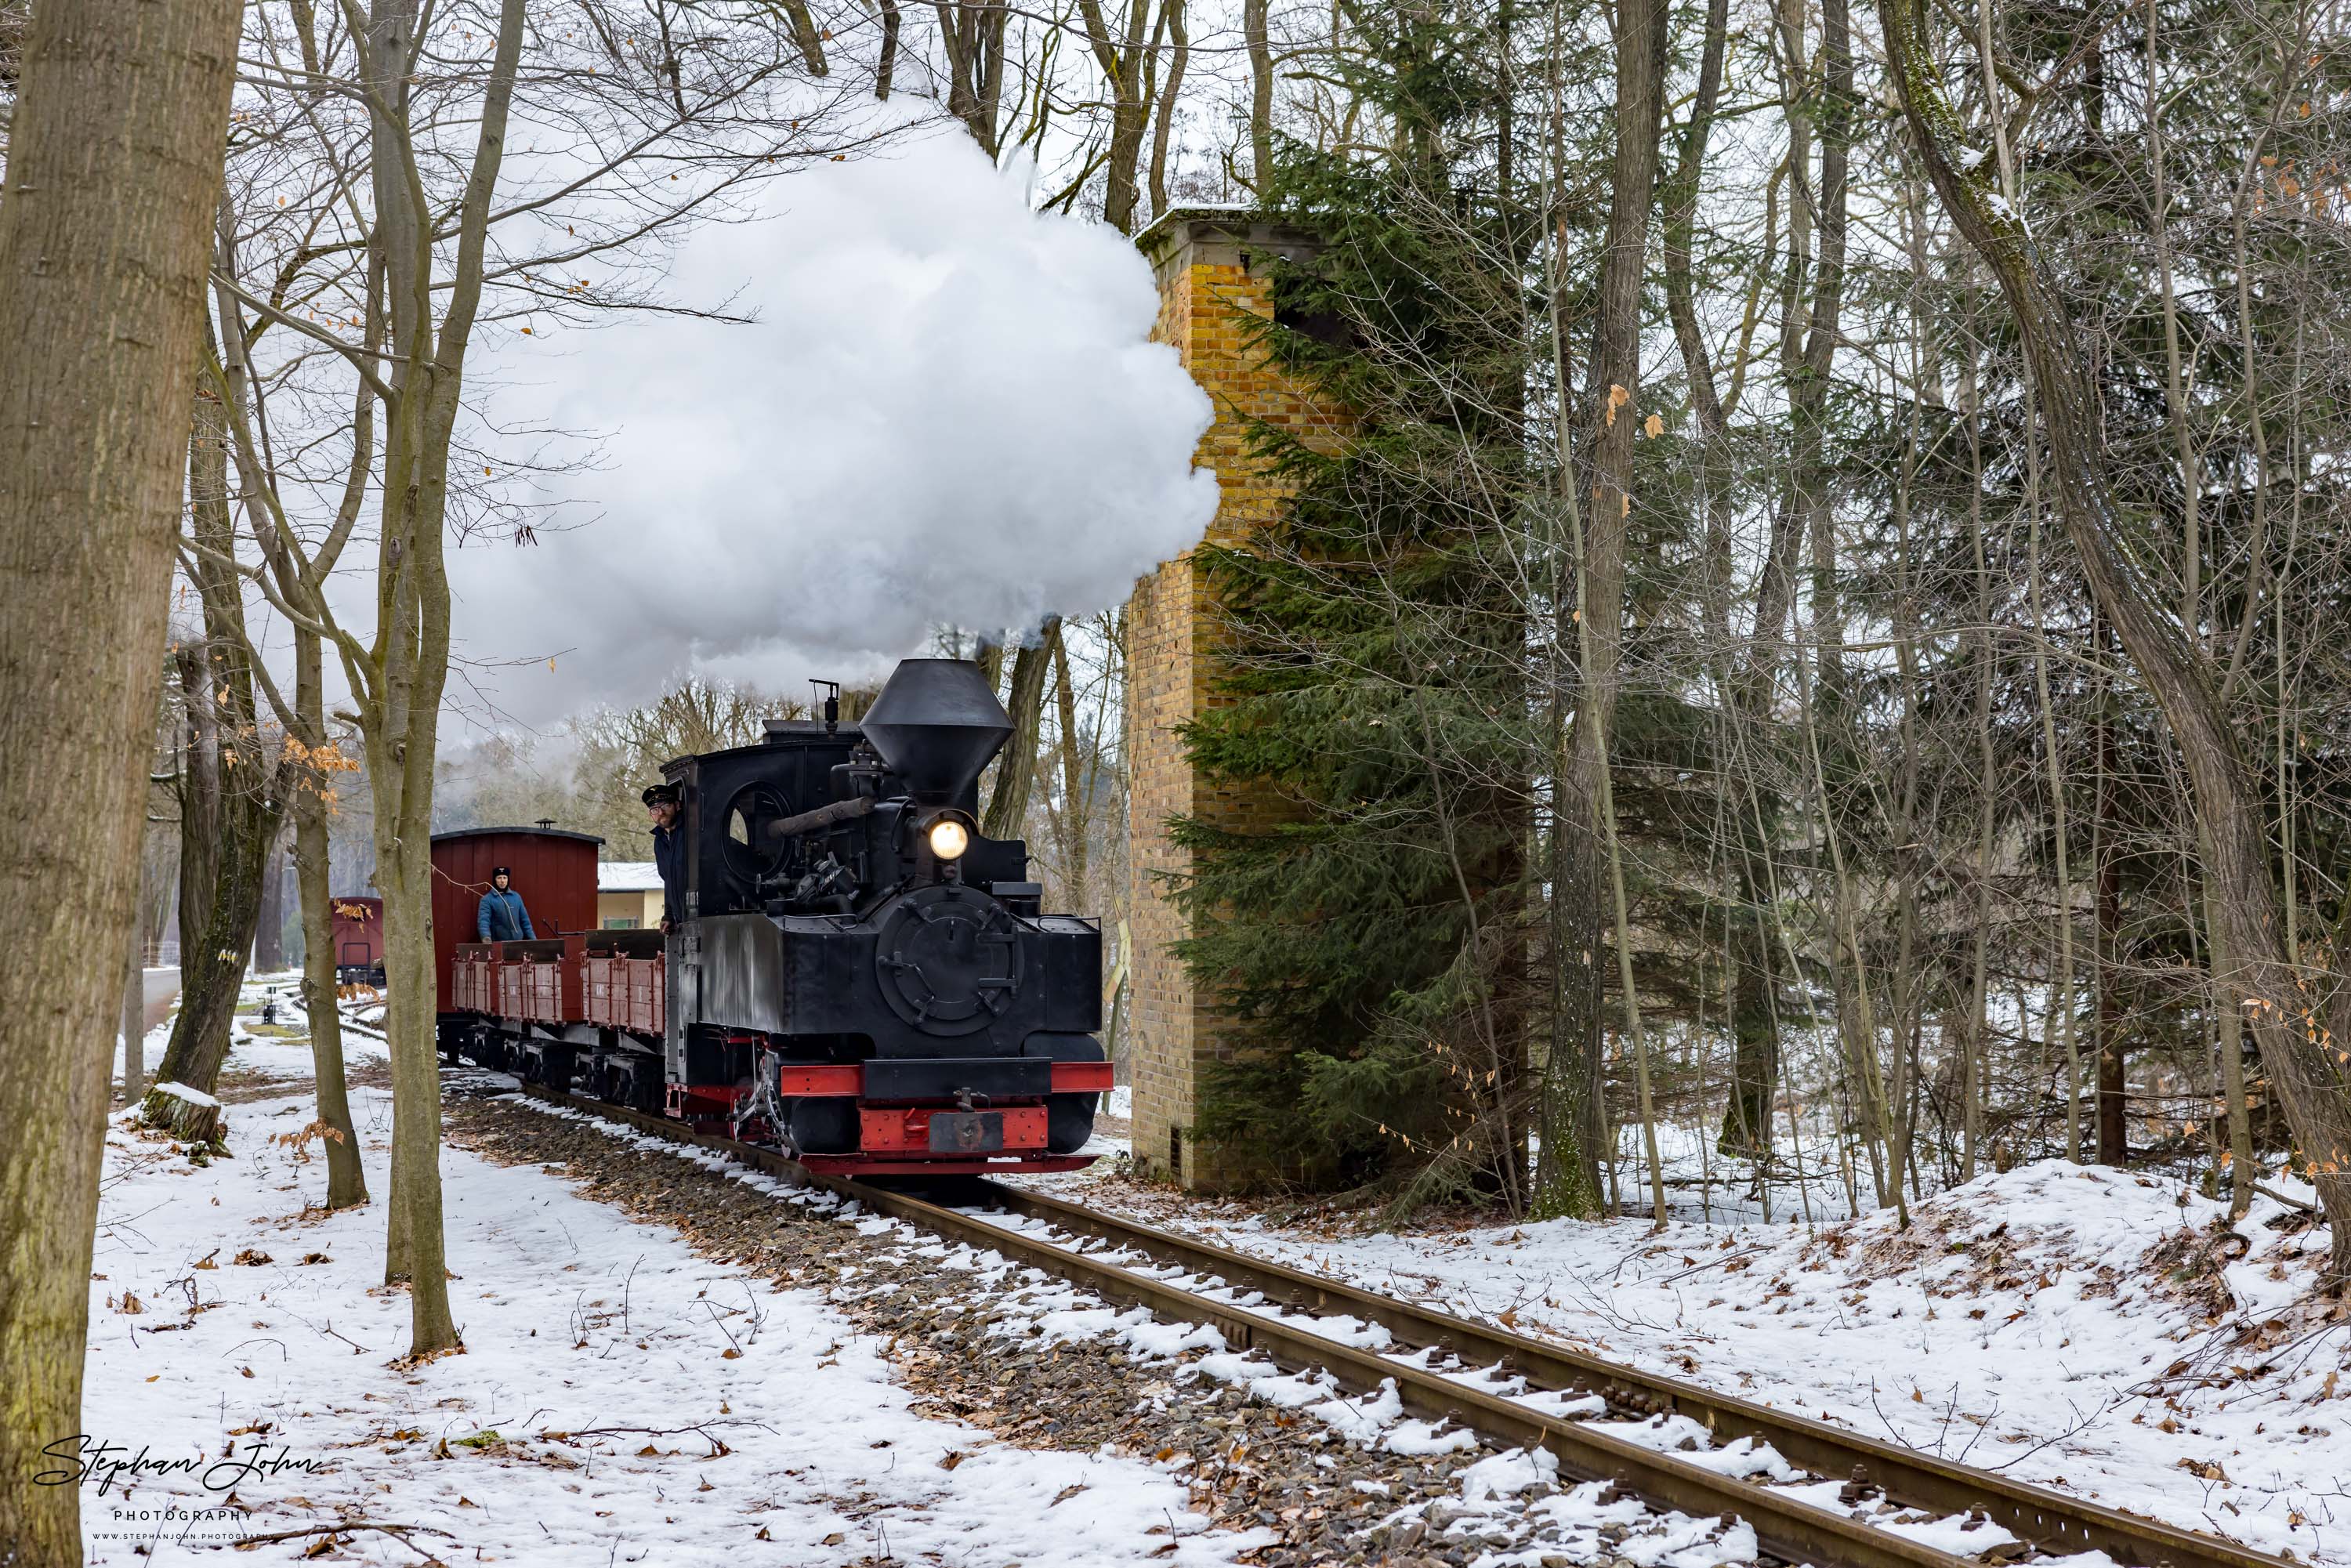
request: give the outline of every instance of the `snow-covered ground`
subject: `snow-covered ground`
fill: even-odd
[[[1078,1568],[1124,1562],[1224,1563],[1236,1537],[1187,1533],[1166,1556],[1165,1518],[1187,1511],[1184,1488],[1141,1460],[1010,1448],[975,1428],[913,1414],[877,1344],[853,1334],[822,1299],[700,1260],[672,1232],[627,1221],[532,1166],[495,1166],[453,1148],[444,1158],[452,1291],[467,1353],[415,1367],[397,1364],[407,1338],[407,1296],[382,1288],[382,1209],[319,1214],[324,1164],[269,1139],[301,1128],[311,1108],[302,1095],[234,1107],[235,1156],[196,1168],[164,1145],[113,1129],[95,1270],[83,1428],[109,1462],[187,1463],[83,1485],[90,1562],[159,1562],[219,1542],[363,1521],[404,1527],[413,1546],[445,1560],[582,1563],[844,1564],[872,1558]],[[371,1190],[385,1190],[385,1095],[360,1091],[358,1111]],[[347,1556],[413,1563],[420,1554],[382,1531],[358,1531]],[[258,1561],[297,1560],[323,1537],[308,1533],[265,1545]],[[1081,1485],[1084,1507],[1055,1509],[1057,1497]]]
[[[1485,1562],[1621,1558],[1646,1568],[1709,1568],[1754,1559],[1752,1531],[1738,1521],[1653,1513],[1596,1484],[1560,1488],[1549,1457],[1492,1448],[1459,1427],[1405,1417],[1391,1390],[1352,1398],[1320,1375],[1288,1375],[1205,1330],[1107,1307],[1057,1280],[712,1157],[596,1122],[601,1135],[723,1172],[753,1202],[787,1206],[880,1248],[886,1269],[825,1294],[713,1260],[675,1231],[582,1197],[556,1167],[444,1152],[449,1249],[466,1354],[407,1366],[407,1297],[382,1288],[381,1209],[322,1213],[324,1171],[308,1131],[307,1041],[241,1027],[231,1061],[230,1156],[201,1165],[119,1118],[110,1133],[81,1443],[58,1449],[61,1472],[80,1460],[90,1562],[169,1561],[236,1542],[266,1561],[296,1561],[329,1542],[339,1561],[823,1564],[900,1562],[981,1566],[1231,1563],[1275,1541],[1264,1495],[1236,1511],[1228,1489],[1287,1441],[1299,1473],[1270,1494],[1282,1524],[1327,1518],[1353,1544],[1408,1560],[1444,1541]],[[948,1318],[983,1327],[988,1353],[1032,1362],[1060,1346],[1099,1345],[1145,1391],[1129,1417],[1189,1439],[1029,1448],[942,1414],[919,1369],[938,1353],[856,1329],[859,1298],[893,1299],[914,1279],[946,1279]],[[388,1095],[362,1087],[353,1100],[371,1190],[387,1183]],[[528,1121],[583,1120],[518,1098]]]
[[[84,1427],[91,1440],[182,1467],[84,1483],[91,1561],[129,1563],[141,1543],[165,1558],[207,1540],[365,1522],[413,1528],[348,1535],[348,1559],[460,1561],[841,1563],[883,1558],[974,1564],[1228,1562],[1254,1543],[1247,1531],[1209,1530],[1190,1458],[1027,1450],[923,1410],[836,1301],[698,1257],[677,1233],[584,1198],[549,1171],[445,1152],[452,1287],[469,1354],[403,1369],[407,1298],[381,1289],[381,1209],[320,1215],[324,1168],[302,1145],[309,1048],[293,1033],[242,1019],[230,1075],[284,1080],[283,1096],[227,1100],[234,1156],[199,1167],[120,1124],[110,1131]],[[2240,1226],[2179,1182],[2047,1161],[1929,1197],[1906,1233],[1888,1213],[1829,1222],[1825,1191],[1774,1196],[1773,1223],[1633,1219],[1364,1234],[1338,1224],[1273,1226],[1249,1206],[1193,1199],[1119,1178],[1108,1162],[1058,1190],[1249,1250],[1581,1347],[2308,1562],[2351,1563],[2351,1310],[2311,1293],[2327,1237],[2292,1205],[2265,1196]],[[1312,1415],[1339,1439],[1398,1452],[1467,1439],[1235,1355],[1206,1338],[1094,1304],[1058,1282],[906,1233],[905,1268],[962,1270],[1037,1343],[1102,1340],[1145,1360],[1179,1354],[1167,1400],[1187,1406],[1216,1383]],[[1457,1508],[1416,1503],[1385,1521],[1392,1549],[1413,1529],[1525,1531],[1540,1512],[1558,1516],[1543,1552],[1604,1538],[1608,1553],[1692,1568],[1752,1554],[1705,1520],[1627,1542],[1593,1490],[1550,1489],[1536,1459],[1497,1454],[1456,1474]],[[363,1087],[353,1097],[372,1190],[384,1191],[389,1097]],[[751,1201],[809,1201],[735,1166]],[[307,1533],[262,1545],[262,1561],[297,1558],[323,1538]],[[234,1519],[134,1516],[229,1504]],[[355,1070],[381,1047],[350,1031]],[[2306,1187],[2273,1176],[2275,1192],[2307,1200]]]
[[[232,1051],[224,1073],[310,1080],[313,1066],[300,1000],[302,974],[297,970],[248,974],[242,988],[238,1010],[232,1022]],[[354,1070],[386,1060],[381,1036],[364,1025],[371,1013],[380,1023],[381,1007],[354,1009],[361,1026],[342,1032],[346,1066]],[[151,970],[149,976],[172,975],[172,1008],[142,1038],[142,1063],[146,1082],[152,1083],[170,1040],[177,1003],[176,971]],[[124,1059],[121,1039],[118,1035],[110,1070],[119,1087]],[[262,1011],[275,1002],[277,1020],[265,1022]]]
[[[2351,1563],[2351,1307],[2313,1294],[2328,1233],[2289,1205],[2263,1196],[2232,1234],[2224,1209],[2171,1181],[2048,1160],[1929,1197],[1903,1233],[1890,1212],[1808,1228],[1792,1212],[1777,1225],[1570,1221],[1389,1234],[1269,1222],[1244,1204],[1186,1199],[1112,1176],[1062,1185],[1061,1194],[1437,1308],[1507,1324],[1663,1374],[1697,1380],[1965,1462],[2308,1561]],[[2308,1202],[2306,1186],[2275,1176],[2265,1186]]]
[[[532,1166],[496,1166],[453,1147],[443,1155],[452,1291],[467,1353],[407,1367],[408,1297],[383,1288],[383,1208],[323,1213],[324,1165],[301,1134],[313,1112],[305,1081],[298,1092],[229,1106],[232,1156],[197,1166],[119,1113],[110,1130],[91,1295],[82,1444],[61,1433],[60,1470],[79,1466],[90,1563],[173,1562],[231,1541],[261,1541],[253,1561],[297,1561],[338,1529],[342,1561],[834,1564],[882,1560],[1083,1568],[1128,1562],[1223,1563],[1249,1542],[1190,1517],[1185,1486],[1144,1459],[1017,1448],[962,1423],[914,1414],[879,1344],[854,1333],[823,1298],[699,1259],[674,1231],[631,1221]],[[308,1079],[307,1040],[252,1032],[242,1019],[229,1071]],[[360,1088],[353,1100],[371,1191],[388,1186],[389,1095]],[[151,1070],[169,1032],[159,1029],[146,1045]],[[350,1034],[355,1059],[381,1050]],[[1168,1521],[1191,1518],[1170,1549]]]
[[[1503,1448],[1453,1421],[1408,1417],[1393,1378],[1368,1393],[1351,1394],[1322,1368],[1288,1374],[1258,1351],[1235,1351],[1215,1326],[1158,1320],[1143,1308],[1120,1310],[1040,1270],[1014,1263],[996,1251],[946,1240],[824,1192],[793,1186],[722,1157],[521,1096],[507,1097],[527,1115],[588,1127],[607,1139],[706,1170],[778,1201],[831,1217],[886,1245],[889,1266],[961,1281],[939,1312],[946,1318],[987,1312],[986,1354],[1019,1355],[1075,1343],[1116,1349],[1144,1369],[1136,1412],[1176,1418],[1231,1406],[1265,1411],[1313,1457],[1277,1494],[1280,1511],[1221,1512],[1230,1551],[1273,1545],[1270,1523],[1318,1520],[1353,1508],[1340,1550],[1370,1548],[1400,1568],[1437,1562],[1413,1552],[1423,1543],[1480,1568],[1548,1568],[1562,1562],[1642,1568],[1736,1568],[1759,1559],[1754,1528],[1735,1516],[1695,1516],[1651,1507],[1602,1481],[1561,1486],[1556,1458],[1546,1452]],[[1266,1462],[1262,1432],[1244,1435],[1224,1417],[1209,1417],[1226,1435],[1212,1452],[1176,1445],[1157,1449],[1155,1464],[1186,1480],[1195,1507],[1213,1507],[1236,1473]],[[1464,1384],[1569,1416],[1601,1410],[1597,1397],[1526,1391],[1525,1379],[1462,1364],[1426,1348],[1392,1358],[1447,1372]],[[1286,1315],[1264,1298],[1145,1263],[1146,1271],[1248,1312]],[[1324,1315],[1312,1327],[1341,1343],[1387,1353],[1392,1337],[1376,1324]],[[1663,1451],[1703,1432],[1680,1416],[1612,1429]],[[1772,1455],[1746,1456],[1747,1469],[1797,1476]],[[904,1279],[883,1278],[850,1294],[897,1295]],[[1350,1474],[1366,1463],[1400,1465],[1386,1481]],[[1296,1561],[1330,1565],[1340,1552],[1317,1550]],[[1973,1549],[2013,1538],[1998,1531],[1965,1542]],[[1916,1534],[1937,1527],[1897,1521],[1887,1527]],[[2102,1555],[2078,1560],[2082,1568],[2112,1567]],[[926,1353],[918,1347],[901,1354],[917,1363]],[[1178,1534],[1198,1526],[1168,1519]]]

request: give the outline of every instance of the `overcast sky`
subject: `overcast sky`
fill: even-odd
[[[514,337],[497,351],[489,413],[502,427],[548,426],[597,437],[596,465],[544,482],[563,519],[528,547],[495,543],[452,553],[458,652],[503,716],[544,731],[585,707],[640,701],[688,668],[748,679],[795,695],[810,674],[855,678],[924,647],[933,626],[1009,627],[1121,602],[1135,577],[1197,541],[1215,509],[1216,481],[1189,460],[1211,408],[1166,347],[1147,342],[1156,301],[1150,271],[1128,240],[1096,222],[1032,213],[1026,170],[998,172],[960,134],[932,134],[863,161],[823,165],[774,184],[764,221],[698,229],[677,254],[672,297],[758,313],[747,327],[653,316],[595,330]],[[444,729],[444,745],[479,734],[479,714]],[[452,702],[480,705],[453,682]]]

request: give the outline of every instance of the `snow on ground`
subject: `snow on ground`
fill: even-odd
[[[1017,1449],[964,1424],[914,1415],[877,1343],[855,1334],[822,1299],[698,1259],[673,1231],[628,1221],[534,1166],[496,1166],[451,1147],[443,1155],[453,1299],[468,1352],[413,1368],[397,1364],[407,1339],[408,1298],[382,1288],[382,1208],[323,1215],[324,1163],[277,1135],[299,1132],[312,1113],[307,1092],[229,1107],[233,1155],[199,1166],[117,1117],[110,1134],[92,1291],[82,1443],[58,1448],[62,1470],[85,1458],[84,1528],[91,1563],[180,1561],[224,1542],[361,1521],[408,1527],[408,1545],[381,1531],[352,1531],[340,1560],[760,1564],[806,1568],[890,1557],[953,1564],[1223,1563],[1250,1542],[1189,1515],[1185,1487],[1143,1459]],[[387,1189],[389,1096],[360,1089],[353,1103],[371,1192]],[[246,1071],[308,1052],[300,1040],[246,1037],[231,1063]],[[258,1545],[254,1561],[297,1561],[324,1537],[309,1532]]]
[[[1060,1186],[1066,1196],[1443,1310],[1484,1318],[1668,1375],[1681,1376],[2114,1506],[2323,1563],[2351,1563],[2351,1310],[2312,1294],[2328,1234],[2291,1206],[2264,1196],[2231,1234],[2224,1208],[2174,1182],[2053,1160],[1980,1178],[1921,1204],[1907,1234],[1887,1212],[1828,1226],[1732,1224],[1565,1221],[1384,1235],[1271,1224],[1243,1204],[1193,1201],[1112,1176]],[[2290,1177],[2264,1184],[2306,1203],[2314,1195]]]
[[[381,1211],[315,1215],[324,1168],[267,1136],[305,1125],[307,1097],[230,1105],[235,1157],[198,1168],[119,1126],[110,1133],[85,1423],[91,1438],[200,1468],[84,1483],[92,1562],[131,1562],[135,1531],[163,1557],[212,1533],[296,1529],[356,1518],[419,1526],[424,1549],[540,1563],[852,1562],[884,1552],[951,1563],[1227,1562],[1249,1538],[1203,1530],[1178,1477],[1138,1460],[1017,1450],[962,1425],[913,1415],[881,1356],[821,1300],[697,1260],[673,1232],[626,1222],[544,1173],[444,1154],[455,1295],[470,1354],[403,1372],[406,1298],[381,1291]],[[2351,1564],[2351,1311],[2310,1295],[2326,1232],[2269,1196],[2231,1233],[2222,1208],[2172,1181],[2048,1160],[1929,1197],[1906,1233],[1884,1212],[1844,1220],[1835,1173],[1772,1198],[1773,1224],[1728,1193],[1679,1202],[1662,1233],[1639,1218],[1375,1235],[1270,1223],[1248,1206],[1184,1198],[1119,1178],[1109,1161],[1055,1189],[1271,1258],[1676,1375],[2309,1562]],[[1196,1332],[1102,1307],[1033,1272],[998,1276],[994,1254],[943,1260],[910,1233],[908,1249],[934,1266],[972,1267],[1050,1335],[1099,1335],[1317,1416],[1341,1439],[1393,1448],[1462,1438],[1225,1350]],[[1477,1530],[1481,1510],[1552,1511],[1570,1537],[1605,1521],[1587,1488],[1514,1504],[1504,1477],[1535,1461],[1500,1456],[1435,1530]],[[289,1005],[285,1033],[241,1017],[231,1071],[308,1081],[309,1050]],[[223,1460],[305,1467],[215,1474],[254,1514],[238,1521],[120,1519],[112,1511],[219,1504],[204,1479]],[[388,1097],[364,1089],[353,1096],[373,1191],[383,1191]],[[1689,1543],[1647,1542],[1667,1564],[1740,1555],[1698,1520]],[[389,1535],[365,1533],[346,1551],[383,1563],[420,1560]],[[364,1028],[345,1033],[355,1068],[382,1048]],[[1081,1479],[1090,1488],[1082,1517],[1051,1501]],[[256,979],[246,998],[296,991],[290,976]],[[318,1541],[309,1535],[263,1547],[289,1560]],[[2307,1201],[2307,1187],[2273,1176],[2274,1191]]]
[[[266,1077],[294,1077],[308,1082],[313,1068],[305,1012],[300,1004],[302,975],[298,970],[248,974],[241,988],[238,1010],[232,1022],[232,1050],[225,1074],[250,1073]],[[354,1009],[341,1035],[347,1067],[386,1061],[386,1046],[380,1032],[381,1008]],[[150,1083],[169,1045],[177,1003],[175,995],[172,1011],[142,1036],[142,1064]],[[119,1087],[123,1063],[122,1041],[118,1034],[110,1070]],[[264,1021],[263,1009],[275,1001],[277,1021]]]
[[[831,1216],[865,1234],[894,1236],[904,1264],[972,1276],[974,1295],[1001,1315],[987,1335],[1010,1346],[1104,1340],[1147,1364],[1176,1363],[1145,1403],[1159,1412],[1222,1384],[1252,1400],[1313,1418],[1324,1441],[1419,1458],[1477,1454],[1489,1444],[1453,1421],[1407,1418],[1393,1379],[1369,1394],[1351,1396],[1325,1370],[1287,1373],[1259,1352],[1235,1352],[1213,1326],[1157,1320],[1144,1308],[1117,1309],[1040,1269],[1015,1264],[998,1252],[946,1240],[820,1190],[794,1186],[725,1158],[519,1095],[515,1103],[549,1117],[584,1123],[611,1138],[715,1171],[769,1197]],[[1558,1489],[1558,1460],[1545,1451],[1511,1448],[1488,1454],[1460,1469],[1452,1497],[1398,1506],[1360,1533],[1384,1529],[1386,1547],[1400,1552],[1429,1537],[1502,1547],[1475,1554],[1480,1567],[1614,1560],[1635,1568],[1723,1568],[1757,1562],[1760,1545],[1751,1526],[1735,1518],[1694,1516],[1651,1507],[1600,1480]],[[1425,1348],[1395,1358],[1447,1370],[1462,1383],[1508,1396],[1524,1392],[1525,1379],[1469,1367]],[[1700,1428],[1678,1416],[1617,1430],[1662,1450],[1675,1448]],[[1317,1317],[1315,1330],[1348,1343],[1384,1351],[1392,1340],[1378,1325]],[[1229,1460],[1166,1450],[1159,1458],[1165,1472],[1193,1479]],[[1259,1295],[1223,1289],[1204,1293],[1245,1309],[1286,1315]],[[1534,1396],[1557,1415],[1599,1409],[1601,1400]],[[1145,1263],[1141,1271],[1192,1289],[1180,1269]],[[1747,1460],[1741,1473],[1768,1469],[1795,1474],[1774,1457]],[[1252,1531],[1229,1540],[1237,1551],[1269,1537]],[[1997,1544],[1987,1535],[1966,1542],[1972,1549]],[[2102,1554],[2077,1560],[2086,1567],[2106,1562]],[[1334,1470],[1338,1462],[1326,1454],[1315,1463]]]

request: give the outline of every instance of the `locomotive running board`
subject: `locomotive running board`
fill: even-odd
[[[776,1092],[789,1098],[852,1096],[890,1102],[952,1098],[961,1090],[998,1099],[1035,1098],[1050,1094],[1108,1092],[1113,1086],[1113,1065],[1105,1061],[1051,1061],[1042,1058],[893,1058],[850,1064],[780,1064]]]
[[[658,1113],[575,1094],[517,1080],[516,1089],[525,1096],[604,1119],[621,1122],[663,1138],[729,1155],[792,1184],[814,1186],[849,1197],[864,1197],[874,1189],[857,1186],[856,1178],[871,1176],[991,1176],[1029,1174],[1063,1174],[1087,1168],[1100,1156],[1093,1155],[1031,1155],[992,1161],[976,1157],[908,1158],[905,1151],[806,1155],[797,1161],[777,1152],[684,1125]]]

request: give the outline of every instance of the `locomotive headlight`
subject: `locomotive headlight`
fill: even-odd
[[[928,831],[928,845],[935,857],[943,862],[956,861],[966,852],[969,844],[969,832],[960,821],[951,818],[945,818],[934,823]]]

